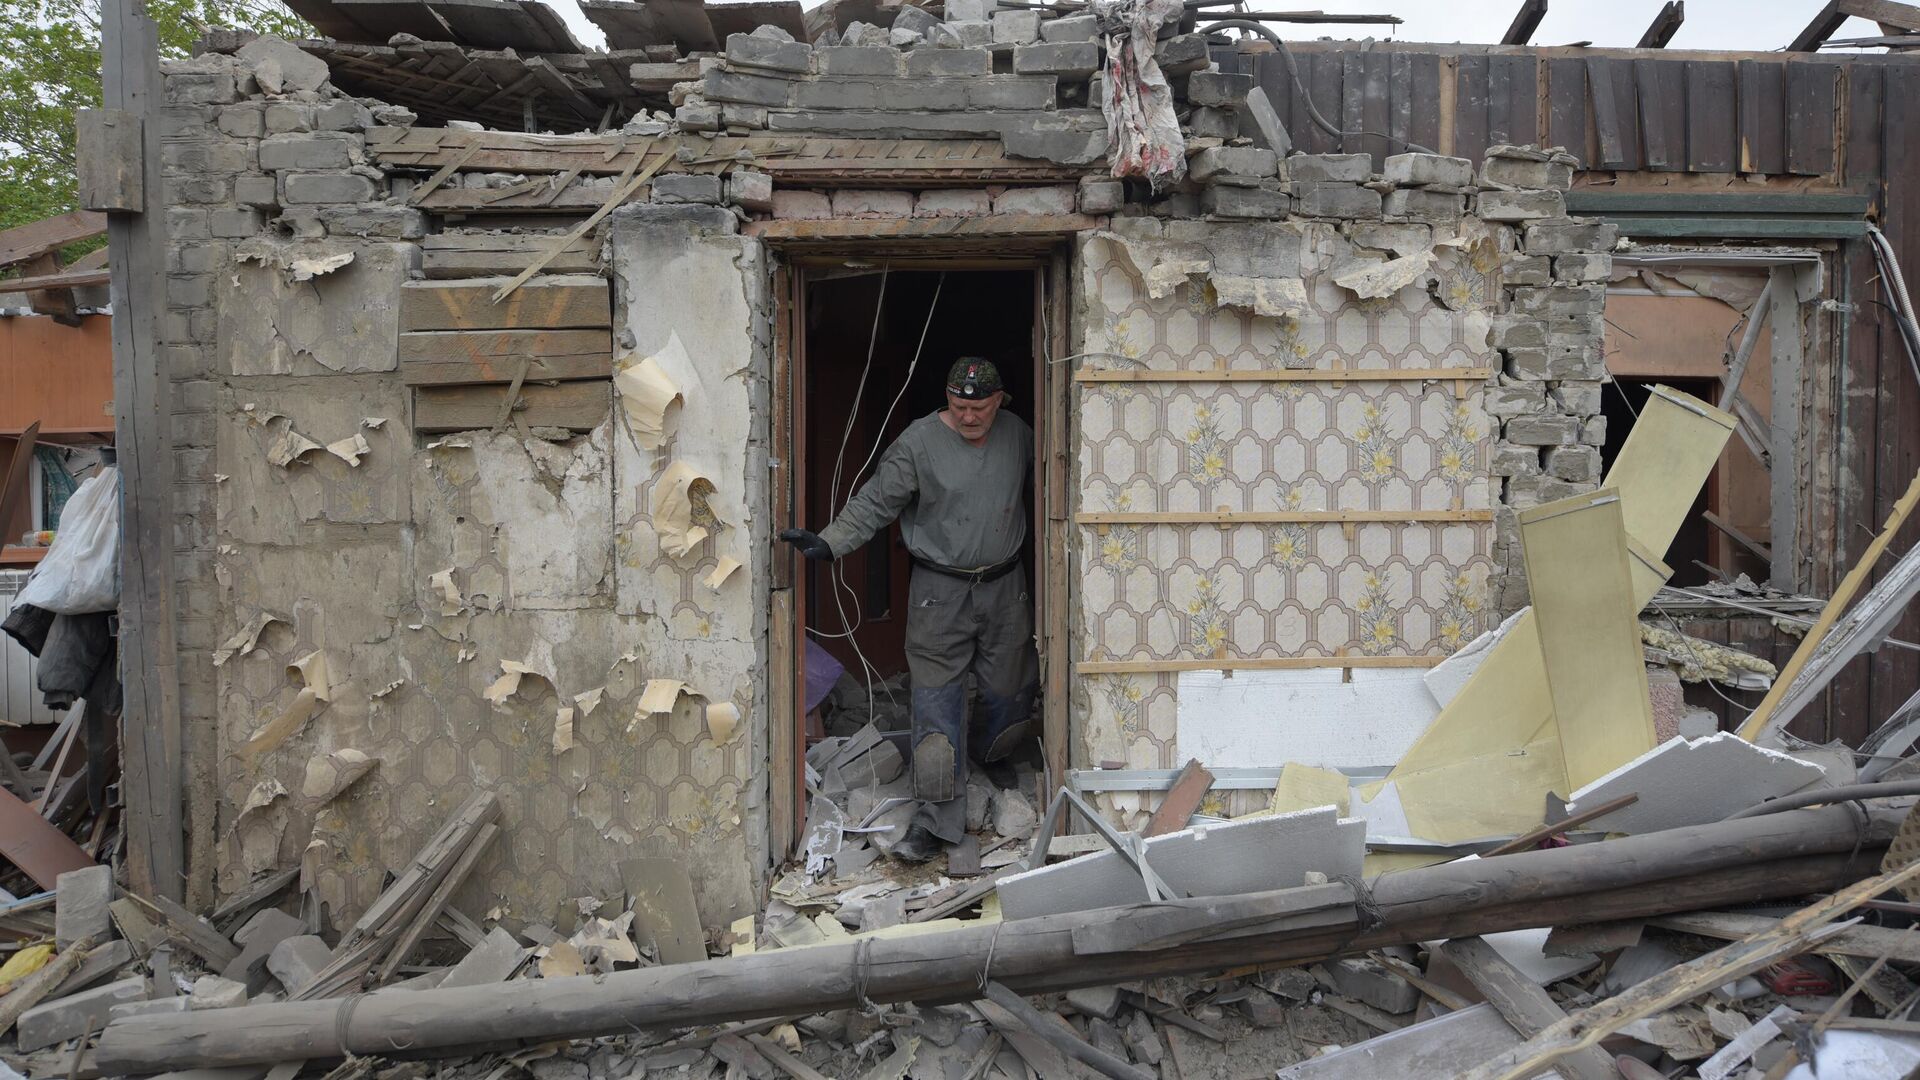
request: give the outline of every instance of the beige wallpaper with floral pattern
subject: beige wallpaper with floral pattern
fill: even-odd
[[[1493,525],[1490,520],[1381,522],[1079,524],[1075,531],[1075,651],[1082,661],[1359,655],[1443,656],[1483,630]],[[1472,380],[1330,380],[1077,382],[1076,386],[1077,513],[1325,511],[1491,511],[1498,496],[1487,469],[1492,423],[1483,410],[1483,383]],[[1126,247],[1096,233],[1081,248],[1084,334],[1075,370],[1476,369],[1496,364],[1485,298],[1496,293],[1497,239],[1473,231],[1437,249],[1432,274],[1391,296],[1363,301],[1331,280],[1356,254],[1331,225],[1275,225],[1260,240],[1297,258],[1305,299],[1291,316],[1264,316],[1222,305],[1208,277],[1195,275],[1156,298]],[[1176,673],[1156,672],[1084,675],[1076,701],[1076,764],[1119,760],[1135,768],[1178,768]]]

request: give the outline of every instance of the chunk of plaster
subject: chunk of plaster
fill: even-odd
[[[704,584],[708,589],[717,591],[722,585],[740,566],[738,560],[728,557],[721,557],[713,569],[704,580]]]
[[[638,705],[638,714],[643,716],[670,712],[678,698],[685,688],[685,682],[669,679],[652,679],[647,682]]]
[[[552,741],[553,752],[557,755],[571,749],[574,744],[573,729],[575,710],[573,706],[561,706],[557,711]]]
[[[647,450],[658,450],[665,440],[665,412],[672,403],[683,399],[682,394],[655,358],[650,356],[618,372],[613,380],[620,397],[636,442]],[[670,348],[679,346],[676,336],[670,342]]]
[[[1351,291],[1361,299],[1389,297],[1418,280],[1427,272],[1432,260],[1432,252],[1423,252],[1383,261],[1363,260],[1333,276],[1334,284]]]
[[[713,485],[685,461],[676,461],[667,467],[653,486],[651,516],[663,550],[672,558],[683,557],[708,536],[708,529],[693,523],[694,497],[703,490],[711,493]]]
[[[296,675],[307,689],[311,689],[319,702],[330,702],[331,694],[330,674],[325,654],[317,649],[294,661],[287,669],[289,675]]]
[[[730,702],[715,702],[708,705],[706,709],[706,722],[710,736],[715,744],[726,744],[738,728],[739,718],[739,711],[737,706]]]

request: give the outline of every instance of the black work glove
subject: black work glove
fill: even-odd
[[[792,544],[806,558],[817,561],[832,561],[833,555],[830,545],[822,538],[816,534],[807,530],[790,528],[782,530],[778,535],[778,539]]]

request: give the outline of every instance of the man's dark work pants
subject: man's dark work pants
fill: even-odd
[[[923,802],[913,820],[944,841],[956,843],[965,835],[968,758],[984,764],[1007,756],[1027,739],[1037,690],[1037,658],[1033,638],[1033,611],[1024,567],[990,581],[975,581],[916,566],[911,577],[905,645],[912,685],[912,760],[914,795]],[[969,724],[964,676],[970,669],[974,675],[979,706]]]

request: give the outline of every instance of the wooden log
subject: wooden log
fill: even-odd
[[[405,283],[402,290],[400,320],[403,331],[435,330],[608,328],[611,324],[608,283],[602,279],[576,275],[532,280],[496,304],[492,297],[505,282],[498,279],[470,279],[457,282],[418,281]]]
[[[1874,809],[1863,832],[1848,807],[1827,807],[1399,872],[1374,880],[1369,891],[1381,921],[1363,934],[1341,927],[1200,941],[1150,953],[1075,954],[1074,929],[1195,901],[1173,901],[1012,921],[906,937],[853,939],[841,944],[571,978],[420,991],[342,1014],[340,1002],[304,1001],[128,1019],[108,1025],[100,1040],[100,1065],[109,1072],[133,1074],[378,1052],[397,1044],[423,1054],[459,1054],[480,1043],[586,1037],[643,1027],[683,1026],[855,1006],[859,1000],[946,1002],[976,1000],[983,975],[1026,994],[1259,964],[1296,964],[1432,938],[1670,913],[1834,889],[1871,873],[1903,814]],[[1248,904],[1270,903],[1270,894],[1249,894]]]
[[[572,381],[551,385],[521,385],[512,415],[528,427],[558,427],[578,431],[590,431],[603,421],[611,404],[611,383],[606,381]],[[415,388],[414,430],[429,433],[492,429],[501,420],[510,385],[477,385],[473,386],[423,386]]]
[[[398,354],[402,381],[408,385],[508,384],[520,374],[521,364],[531,361],[524,378],[531,382],[612,377],[612,334],[606,329],[549,330],[428,331],[399,334]]]

